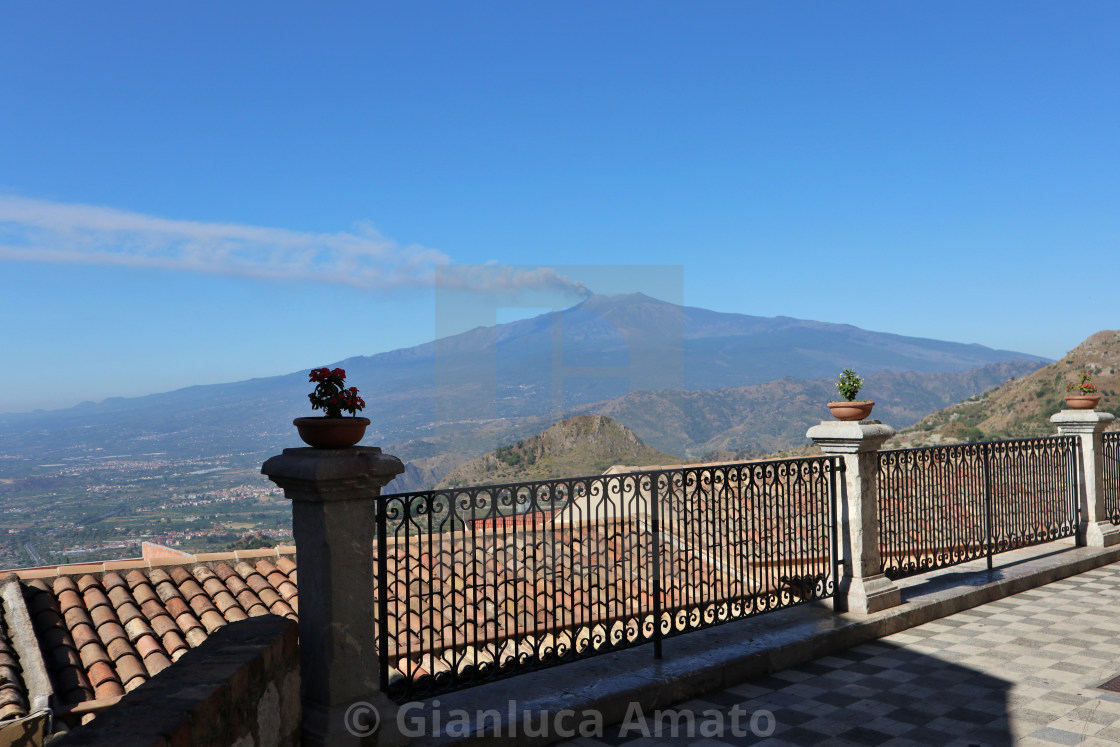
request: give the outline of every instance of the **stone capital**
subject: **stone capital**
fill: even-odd
[[[876,420],[854,421],[834,421],[822,421],[817,425],[808,429],[806,435],[827,454],[852,454],[878,450],[884,441],[895,434],[895,429]]]
[[[285,490],[286,496],[293,501],[328,502],[356,498],[369,489],[382,487],[404,471],[404,465],[398,457],[383,454],[379,447],[353,447],[342,449],[319,449],[307,447],[285,449],[282,454],[268,458],[260,471]]]
[[[1094,410],[1072,410],[1066,409],[1052,415],[1049,421],[1058,427],[1059,435],[1089,435],[1103,432],[1107,426],[1115,420],[1116,416],[1111,413]]]

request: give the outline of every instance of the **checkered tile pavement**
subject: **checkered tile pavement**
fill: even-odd
[[[660,714],[635,708],[621,725],[606,727],[603,738],[581,738],[562,743],[582,747],[609,745],[1008,745],[1120,745],[1120,695],[1097,687],[1120,674],[1120,562],[929,623],[667,709]]]

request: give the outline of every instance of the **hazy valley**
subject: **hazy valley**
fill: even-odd
[[[544,432],[557,421],[576,415],[606,415],[666,457],[690,460],[758,455],[803,444],[806,427],[828,416],[823,402],[836,396],[831,382],[842,367],[854,367],[867,377],[866,395],[880,401],[874,416],[900,427],[1046,365],[1043,358],[978,346],[890,335],[820,322],[726,314],[668,304],[637,295],[595,298],[564,312],[474,330],[430,344],[332,363],[347,369],[349,382],[362,390],[373,425],[365,440],[405,459],[409,471],[388,487],[390,491],[433,487],[463,463]],[[290,506],[258,471],[263,459],[298,443],[290,419],[306,414],[307,373],[300,373],[87,404],[64,410],[0,416],[0,567],[134,556],[144,538],[197,551],[221,549],[248,533],[283,540],[290,525]],[[580,463],[558,461],[566,470]]]

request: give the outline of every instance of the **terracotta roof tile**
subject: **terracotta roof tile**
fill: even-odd
[[[94,697],[98,699],[115,697],[123,695],[125,691],[115,676],[113,679],[106,680],[99,685],[95,686],[94,691]]]
[[[86,608],[92,612],[94,610],[99,607],[112,608],[111,601],[100,586],[93,584],[86,584],[82,592],[82,600]]]
[[[181,593],[168,574],[163,569],[155,568],[150,571],[149,576],[150,582],[161,600],[166,601],[170,597],[181,597]]]
[[[207,638],[207,633],[200,623],[185,630],[184,634],[188,644],[191,648],[196,648],[202,644]],[[179,618],[180,625],[182,628],[182,617]]]
[[[282,572],[289,576],[289,578],[293,583],[297,580],[292,575],[296,570],[296,563],[287,557],[281,557],[277,559],[276,565]]]
[[[80,602],[71,602],[79,597],[73,592],[64,592],[71,598],[61,605],[63,612],[63,618],[67,626],[72,630],[80,625],[88,625],[92,630],[93,626],[93,622],[88,612]]]
[[[95,689],[107,682],[114,681],[119,685],[119,679],[112,667],[107,661],[93,661],[87,668],[89,678]]]
[[[221,579],[232,592],[236,595],[244,585],[243,581],[233,568],[228,563],[219,563],[214,566],[213,571],[216,576]]]
[[[195,577],[214,604],[228,620],[233,621],[247,617],[236,601],[236,599],[217,574],[204,566],[199,566],[192,570]]]
[[[111,665],[112,659],[99,641],[94,641],[83,646],[79,651],[79,657],[82,665],[88,672],[93,665],[100,663]]]
[[[154,634],[145,634],[137,638],[134,644],[137,652],[141,657],[146,659],[151,655],[157,653],[166,656],[166,652],[159,640]]]
[[[126,580],[131,588],[134,599],[142,605],[150,600],[158,598],[150,581],[143,573],[137,570],[133,570],[127,575]]]
[[[179,567],[171,569],[170,574],[172,581],[177,585],[182,596],[190,603],[197,597],[206,597],[205,591],[193,576],[185,568]]]
[[[124,625],[125,633],[128,639],[133,642],[144,636],[152,636],[154,631],[145,617],[141,616],[131,619]]]
[[[190,607],[196,616],[202,621],[207,613],[213,613],[217,614],[217,608],[207,595],[203,593],[196,595],[190,599]],[[207,629],[211,628],[210,624],[206,624]]]
[[[118,619],[125,624],[135,619],[144,617],[142,612],[133,602],[131,596],[128,596],[127,601],[119,602],[114,605]]]
[[[144,657],[144,664],[150,677],[153,677],[164,669],[171,665],[172,661],[169,657],[161,652],[158,652]]]
[[[94,628],[98,631],[99,635],[105,635],[102,629],[111,624],[117,624],[117,619],[115,610],[107,604],[100,604],[90,609],[90,616],[92,619]]]
[[[181,616],[190,614],[190,608],[181,596],[171,596],[165,599],[165,608],[170,616],[177,619]]]
[[[162,611],[160,614],[150,615],[149,618],[150,623],[155,633],[162,638],[168,635],[169,633],[180,634],[180,630],[172,618],[166,611]]]
[[[92,624],[85,624],[77,625],[70,629],[74,647],[79,651],[87,646],[91,644],[100,644],[100,640]]]
[[[221,590],[211,591],[211,586],[221,583],[215,579],[211,579],[207,584],[206,588],[219,612],[222,614],[225,619],[231,622],[247,619],[249,616],[241,607],[234,596],[223,586]]]
[[[189,646],[183,635],[178,631],[170,631],[160,636],[160,640],[164,648],[168,653],[172,660],[176,660],[188,650]]]
[[[201,614],[201,620],[205,626],[208,633],[213,633],[228,624],[227,620],[218,612],[216,608],[211,604],[209,609],[205,611]]]
[[[140,658],[136,654],[132,653],[121,657],[116,662],[116,670],[120,679],[123,683],[126,691],[130,691],[144,682],[148,680],[148,672]]]
[[[261,601],[252,590],[246,587],[242,592],[238,593],[236,598],[240,606],[247,611],[247,614],[252,617],[269,614],[269,610]]]
[[[123,657],[130,655],[135,655],[135,650],[131,644],[125,638],[121,637],[106,643],[105,649],[109,656],[114,662],[118,662]]]
[[[80,606],[84,607],[81,597],[75,589],[63,589],[57,596],[60,608],[64,612],[69,609],[76,606]]]
[[[102,641],[107,645],[115,640],[120,639],[127,641],[127,636],[122,626],[118,623],[114,621],[108,621],[98,628],[97,631]]]

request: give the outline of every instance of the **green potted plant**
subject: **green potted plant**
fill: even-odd
[[[855,400],[864,382],[851,368],[843,370],[836,383],[837,388],[843,400],[839,401],[830,401],[827,406],[835,419],[846,421],[864,420],[869,416],[875,403],[869,400]]]
[[[1093,377],[1086,371],[1081,371],[1078,376],[1079,381],[1067,383],[1067,393],[1065,400],[1067,407],[1071,409],[1093,410],[1099,404],[1101,397],[1096,388],[1091,382]]]
[[[368,418],[358,417],[356,413],[365,408],[365,401],[359,396],[357,387],[346,387],[345,382],[346,373],[344,369],[323,367],[311,370],[308,380],[317,386],[308,396],[313,410],[323,410],[325,415],[316,417],[300,417],[293,421],[302,440],[314,448],[343,448],[355,445],[362,439],[370,422]],[[350,417],[344,417],[343,413],[349,413]]]

